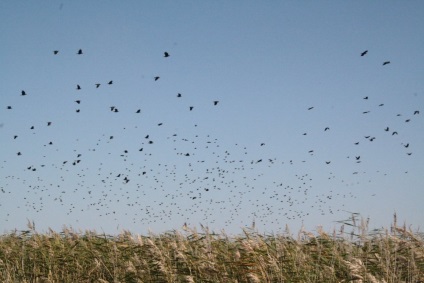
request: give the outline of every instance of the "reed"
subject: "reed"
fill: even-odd
[[[352,220],[342,222],[338,231],[327,233],[319,229],[315,234],[301,230],[295,238],[289,232],[280,234],[261,234],[253,228],[242,230],[242,234],[235,236],[228,236],[225,232],[215,233],[202,226],[199,233],[196,228],[185,227],[180,231],[173,231],[160,234],[137,235],[124,231],[115,237],[91,231],[77,232],[65,227],[60,233],[50,230],[44,233],[35,232],[33,224],[29,223],[29,230],[12,232],[0,236],[0,282],[7,282],[195,282],[253,282],[383,282],[390,283],[409,282],[413,283],[424,282],[424,238],[422,234],[397,225],[395,216],[393,226],[387,229],[368,231],[367,221],[358,221],[354,215]],[[349,232],[344,231],[350,226]]]

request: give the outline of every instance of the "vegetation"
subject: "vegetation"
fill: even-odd
[[[109,236],[92,231],[78,232],[65,228],[59,233],[51,230],[45,233],[37,233],[30,222],[28,231],[18,231],[0,236],[0,282],[7,282],[215,282],[388,282],[424,282],[424,237],[418,233],[396,225],[396,217],[391,229],[368,232],[366,220],[358,225],[354,215],[351,221],[342,223],[340,230],[329,234],[319,230],[314,234],[301,230],[295,238],[288,232],[277,235],[262,235],[253,228],[243,230],[243,234],[229,237],[223,232],[218,234],[211,232],[206,227],[202,227],[201,232],[185,227],[180,231],[173,231],[157,235],[151,234],[146,236],[136,235],[126,231],[116,236]],[[348,233],[344,231],[348,224],[352,230]]]

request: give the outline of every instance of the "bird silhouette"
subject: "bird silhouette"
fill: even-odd
[[[367,96],[362,99],[367,100],[370,98]]]
[[[77,90],[81,90],[81,89],[80,85],[77,85]]]
[[[165,58],[170,56],[168,52],[164,52],[164,56]]]
[[[330,129],[331,128],[327,127],[323,130],[325,131],[330,130]]]
[[[79,100],[74,101],[78,104],[80,104],[82,102]]]
[[[190,106],[189,109],[191,112],[194,108],[194,106]]]
[[[362,52],[361,55],[361,56],[365,56],[368,52],[368,50],[366,50]]]
[[[95,84],[96,88],[99,88],[101,84],[99,83],[97,83]]]
[[[384,63],[383,61],[383,66],[384,66],[391,63],[390,61],[385,61]]]
[[[417,110],[415,112],[414,110],[414,115],[417,115],[421,112]]]
[[[55,55],[56,55],[60,52],[58,50],[54,50],[53,53]]]
[[[141,111],[141,109],[138,109],[136,112],[136,113],[140,113]]]
[[[159,80],[160,77],[159,76],[155,76],[154,79],[155,81]]]
[[[308,110],[310,110],[314,109],[314,107],[309,107]]]
[[[21,92],[22,97],[23,96],[27,95],[25,91],[23,89]]]
[[[77,53],[77,55],[82,55],[83,54],[82,49],[79,49]]]
[[[181,93],[178,93],[177,96],[179,98],[183,97],[182,96]]]
[[[109,85],[112,85],[113,83],[112,79],[111,81],[108,82]]]
[[[219,102],[220,101],[214,101],[214,106],[216,106]]]

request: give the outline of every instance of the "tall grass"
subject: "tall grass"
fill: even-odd
[[[357,282],[385,282],[389,283],[411,282],[424,282],[424,237],[404,227],[398,227],[395,219],[393,225],[388,229],[368,232],[366,220],[359,224],[354,216],[351,221],[342,223],[340,230],[329,233],[319,230],[314,234],[301,230],[296,237],[288,233],[265,235],[259,233],[253,229],[245,229],[241,235],[229,237],[223,232],[217,234],[209,231],[208,227],[202,227],[200,232],[184,226],[183,230],[169,232],[157,235],[152,233],[146,236],[136,235],[126,231],[117,236],[110,236],[92,231],[78,232],[65,228],[61,232],[49,231],[40,235],[29,222],[29,230],[14,232],[0,236],[0,282],[215,282]],[[350,233],[345,232],[345,227],[350,227]]]

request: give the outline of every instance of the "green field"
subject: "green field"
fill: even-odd
[[[368,231],[366,221],[356,221],[354,216],[351,221],[341,223],[339,229],[328,233],[319,230],[314,233],[300,231],[294,235],[289,231],[282,234],[261,234],[252,227],[241,231],[240,235],[228,236],[225,232],[215,233],[203,226],[198,232],[193,228],[185,227],[180,231],[173,231],[160,234],[136,235],[126,231],[114,237],[92,231],[78,232],[65,228],[60,232],[50,231],[39,234],[30,222],[28,231],[17,231],[0,236],[0,282],[7,282],[240,282],[415,282],[424,282],[424,240],[423,235],[404,226],[397,226],[396,219],[390,228],[378,230]]]

